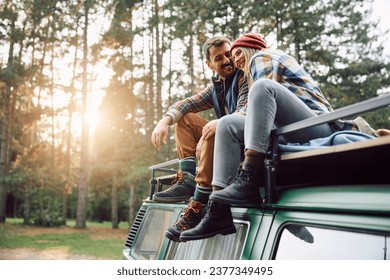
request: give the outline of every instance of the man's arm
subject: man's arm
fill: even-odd
[[[161,146],[161,140],[166,145],[168,133],[168,128],[172,123],[172,118],[169,116],[164,116],[157,124],[152,133],[151,138],[152,143],[158,151],[160,150]]]
[[[207,87],[196,94],[190,97],[184,99],[173,104],[169,109],[165,116],[170,116],[174,124],[179,121],[182,116],[189,112],[193,113],[197,113],[203,111],[213,108],[212,95],[213,88],[213,84],[210,83]]]
[[[202,111],[207,110],[213,107],[212,99],[212,95],[213,85],[209,84],[205,89],[199,92],[193,96],[189,97],[177,102],[170,107],[168,111],[163,117],[157,124],[152,133],[151,138],[152,143],[159,152],[161,145],[161,140],[165,145],[167,140],[168,134],[168,127],[178,122],[183,115],[190,112],[195,113]]]

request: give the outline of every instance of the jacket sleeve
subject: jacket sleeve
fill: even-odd
[[[192,96],[179,101],[170,106],[167,112],[164,116],[168,116],[172,118],[172,125],[178,122],[182,116],[189,112],[193,113],[197,113],[203,111],[213,108],[212,95],[213,88],[213,84],[211,82],[207,87],[196,94]]]

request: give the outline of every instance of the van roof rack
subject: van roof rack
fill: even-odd
[[[326,174],[317,179],[322,180],[321,183],[325,183],[330,180],[335,180],[340,183],[350,183],[354,176],[357,176],[354,180],[363,183],[367,168],[372,172],[371,179],[374,178],[378,182],[389,181],[383,171],[386,166],[390,155],[390,138],[367,140],[365,144],[359,142],[350,144],[343,144],[338,147],[334,146],[323,148],[320,152],[317,150],[294,153],[294,156],[280,156],[278,146],[280,136],[305,128],[334,121],[340,119],[367,112],[390,105],[390,94],[386,94],[335,110],[335,111],[291,124],[275,129],[271,133],[271,138],[270,145],[265,164],[265,203],[271,204],[276,202],[277,198],[277,191],[276,184],[300,184],[315,183],[315,176],[321,175],[320,172],[324,173],[324,170],[318,170],[319,167],[323,166],[327,163],[333,163],[326,165],[332,170],[326,170]],[[308,176],[302,178],[302,169],[306,167],[310,168]],[[341,166],[348,171],[337,170]],[[371,160],[367,160],[367,155],[371,155]],[[351,164],[351,161],[360,165]],[[329,172],[338,172],[339,174],[331,173]],[[373,153],[376,158],[372,158]]]
[[[176,174],[177,170],[171,167],[172,168],[168,168],[166,167],[178,165],[179,161],[179,159],[177,158],[151,166],[148,168],[151,172],[150,187],[149,199],[152,200],[154,192],[156,191],[156,185],[157,187],[157,192],[161,191],[163,185],[167,185],[171,183],[173,179],[173,174]],[[166,174],[162,176],[157,176],[157,172],[162,172]]]

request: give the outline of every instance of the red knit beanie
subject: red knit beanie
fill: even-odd
[[[244,35],[243,35],[236,39],[231,46],[231,50],[230,51],[232,52],[234,48],[239,47],[245,47],[249,48],[258,49],[260,50],[268,47],[263,37],[258,34],[253,33],[249,33]]]

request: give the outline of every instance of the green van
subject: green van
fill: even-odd
[[[266,164],[267,184],[261,191],[265,200],[263,204],[231,207],[237,233],[225,236],[219,235],[207,239],[185,242],[173,242],[165,237],[165,230],[175,222],[187,204],[181,203],[171,204],[154,202],[150,199],[157,187],[158,192],[169,182],[178,160],[174,160],[149,167],[152,173],[150,197],[144,201],[130,230],[123,251],[123,258],[131,260],[207,260],[211,259],[228,260],[319,260],[356,260],[386,260],[390,258],[390,135],[364,141],[287,154],[279,154],[278,136],[298,129],[347,117],[390,105],[390,94],[375,98],[273,131],[273,140]],[[156,176],[163,171],[169,175]]]

